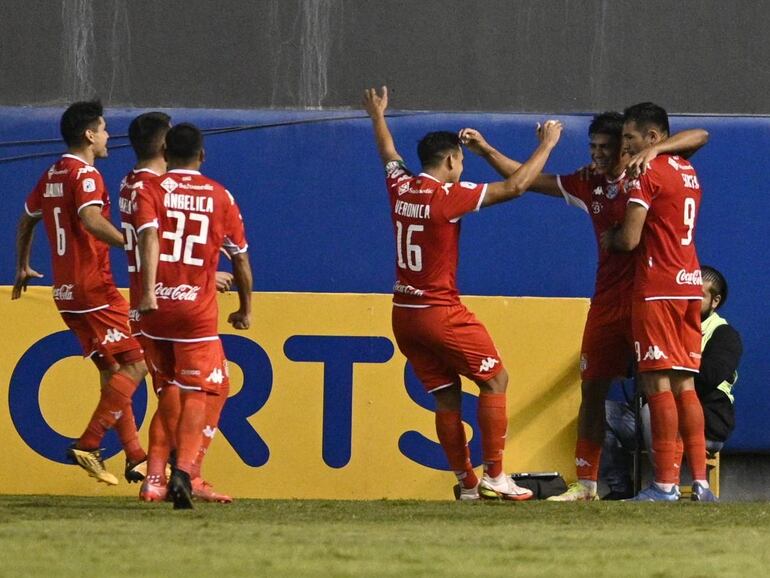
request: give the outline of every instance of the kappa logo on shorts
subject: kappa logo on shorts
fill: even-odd
[[[209,439],[213,439],[217,431],[217,428],[206,425],[202,431],[203,435]]]
[[[656,345],[650,346],[648,350],[645,354],[643,359],[644,361],[653,360],[668,359],[664,352],[660,350],[660,348]]]
[[[207,378],[206,381],[212,383],[218,384],[222,384],[224,380],[224,375],[221,369],[215,368]]]
[[[583,458],[581,456],[580,458],[576,458],[575,463],[576,467],[590,467],[591,465],[592,464]]]
[[[128,339],[128,336],[117,329],[112,328],[107,330],[106,334],[101,344],[104,345],[108,343],[115,343],[123,339]]]
[[[491,357],[488,357],[482,361],[480,367],[478,371],[484,373],[490,371],[495,365],[499,363],[499,360]]]

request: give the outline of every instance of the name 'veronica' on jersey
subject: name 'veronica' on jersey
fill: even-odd
[[[456,277],[461,216],[480,209],[487,185],[464,182],[456,183],[443,183],[424,173],[414,177],[401,161],[392,161],[386,165],[386,181],[391,203],[391,214],[397,246],[396,281],[394,285],[394,302],[395,306],[418,307],[432,305],[450,305],[459,303]]]

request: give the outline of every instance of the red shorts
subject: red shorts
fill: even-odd
[[[162,389],[171,385],[157,370],[153,364],[153,355],[152,353],[155,343],[160,343],[162,342],[157,342],[140,333],[134,336],[140,344],[144,352],[145,361],[147,366],[148,372],[151,378],[153,390],[157,396],[160,396]]]
[[[631,330],[631,306],[630,301],[615,305],[592,305],[589,310],[582,341],[580,365],[581,377],[584,381],[593,380],[610,380],[616,377],[627,376],[634,359],[634,348]]]
[[[459,382],[459,374],[475,381],[489,381],[504,368],[496,348],[486,329],[466,307],[462,304],[453,306],[433,306],[426,308],[407,308],[394,306],[392,314],[393,331],[400,350],[407,357],[426,390],[431,393]]]
[[[148,365],[153,368],[159,383],[165,382],[173,384],[183,390],[191,390],[202,391],[213,394],[219,394],[229,389],[229,376],[227,363],[220,339],[196,342],[181,342],[147,339],[151,342],[148,352]]]
[[[143,359],[143,352],[138,341],[132,336],[128,321],[128,306],[126,302],[112,304],[106,308],[84,313],[60,313],[67,326],[73,331],[80,342],[84,357],[90,357],[100,370],[113,370],[115,365],[122,365],[139,361]]]
[[[700,315],[701,303],[700,299],[666,299],[647,301],[635,301],[633,305],[632,320],[632,329],[635,341],[636,358],[639,372],[643,372],[672,369],[691,371],[697,373],[700,367],[701,349],[701,332]]]

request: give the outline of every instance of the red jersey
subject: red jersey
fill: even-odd
[[[456,286],[456,276],[461,216],[479,209],[484,197],[487,185],[466,182],[454,183],[443,183],[424,173],[417,176],[412,175],[401,161],[391,161],[386,166],[386,181],[390,199],[391,212],[397,248],[396,282],[394,286],[394,305],[399,306],[423,307],[433,305],[453,305],[459,303],[459,295]]]
[[[663,299],[702,299],[702,278],[695,245],[695,229],[698,211],[701,200],[701,191],[695,170],[688,161],[678,156],[661,155],[652,161],[648,170],[640,178],[626,182],[629,193],[629,203],[639,203],[648,210],[639,247],[636,252],[635,296],[646,300]]]
[[[51,249],[53,278],[53,294],[56,305],[61,312],[83,313],[109,307],[111,303],[123,301],[115,285],[111,271],[108,244],[96,238],[84,228],[79,217],[80,210],[91,205],[99,206],[104,217],[109,219],[110,201],[101,175],[96,168],[78,157],[70,154],[65,154],[45,172],[27,198],[24,208],[30,217],[42,217]]]
[[[615,305],[631,299],[634,276],[634,260],[633,253],[603,251],[599,243],[600,237],[606,231],[622,223],[624,218],[629,195],[624,186],[625,173],[612,180],[605,175],[594,175],[588,180],[581,179],[579,172],[570,175],[557,177],[557,182],[567,203],[580,208],[587,212],[592,221],[598,249],[598,260],[594,294],[591,305]]]
[[[133,325],[138,323],[138,314],[136,308],[141,298],[141,274],[139,264],[139,258],[135,218],[134,213],[137,205],[136,200],[138,192],[148,186],[150,181],[160,176],[150,169],[138,169],[130,172],[121,183],[119,197],[119,206],[121,218],[121,226],[124,237],[124,248],[126,252],[129,278],[129,298],[130,308],[129,317]]]
[[[232,196],[222,185],[192,170],[172,170],[137,191],[137,206],[133,216],[137,234],[148,227],[157,227],[160,251],[155,290],[159,310],[141,318],[142,333],[152,338],[175,341],[205,341],[218,339],[218,313],[215,276],[221,247],[233,255],[248,250],[240,211]]]

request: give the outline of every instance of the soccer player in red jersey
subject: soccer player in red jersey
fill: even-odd
[[[141,343],[146,353],[152,348],[152,342],[141,334],[141,319],[137,309],[141,296],[141,277],[134,209],[138,192],[168,169],[164,155],[164,143],[166,134],[171,127],[170,117],[162,112],[147,112],[136,117],[129,126],[129,139],[137,158],[137,164],[122,181],[120,191],[120,212],[127,256],[130,292],[130,318],[133,336]],[[176,447],[175,436],[180,410],[179,389],[172,383],[168,383],[148,364],[152,378],[154,390],[158,397],[158,409],[150,422],[147,474],[140,490],[140,498],[145,501],[164,501],[166,496],[166,467],[171,451]],[[202,444],[195,466],[198,475],[192,475],[193,494],[197,499],[227,503],[232,501],[231,497],[214,491],[213,487],[200,477],[200,465],[217,429],[220,413],[227,396],[225,392],[220,396],[208,396],[209,405]],[[225,291],[229,289],[232,279],[232,274],[218,270],[216,279],[218,291]]]
[[[151,360],[157,371],[180,389],[182,404],[176,435],[177,451],[176,466],[168,484],[168,493],[177,508],[192,508],[192,479],[206,417],[209,396],[218,396],[224,402],[229,381],[226,361],[217,329],[216,272],[221,246],[232,256],[234,277],[238,287],[240,307],[227,319],[236,329],[247,329],[250,324],[252,279],[243,224],[238,206],[230,193],[220,184],[202,175],[199,170],[204,158],[202,134],[194,125],[184,123],[169,129],[165,141],[168,172],[137,194],[137,206],[134,213],[141,262],[142,294],[139,306],[142,333],[152,341]]]
[[[693,375],[699,371],[701,353],[700,302],[702,298],[702,278],[695,245],[695,227],[701,199],[701,189],[694,167],[683,157],[662,155],[650,161],[648,170],[638,178],[626,181],[629,198],[625,219],[621,227],[605,232],[601,241],[604,248],[622,251],[636,250],[634,288],[632,306],[632,328],[640,382],[648,398],[651,420],[655,481],[633,499],[639,501],[674,501],[678,499],[676,455],[677,436],[681,435],[693,479],[693,500],[715,501],[706,477],[706,457],[703,412],[695,390]],[[624,114],[623,143],[629,154],[637,154],[666,139],[669,132],[668,116],[664,109],[650,102],[629,107]]]
[[[631,331],[631,300],[634,272],[633,254],[607,251],[599,247],[595,286],[581,344],[581,403],[578,416],[578,434],[575,452],[577,482],[570,485],[563,494],[548,499],[552,501],[580,501],[597,499],[597,483],[602,444],[605,436],[605,397],[614,378],[627,375],[633,362],[634,349]],[[568,204],[584,210],[591,219],[598,246],[602,233],[623,222],[629,195],[624,186],[629,160],[622,152],[623,114],[616,112],[605,112],[594,117],[589,127],[589,149],[593,170],[586,176],[582,170],[569,175],[542,174],[535,178],[529,189],[554,197],[564,198]],[[659,154],[674,152],[690,156],[707,142],[709,133],[699,128],[676,134],[650,148],[646,154],[630,159],[631,171],[643,166]],[[507,157],[486,142],[482,135],[474,129],[464,129],[460,134],[467,146],[482,156],[504,177],[511,176],[522,164]]]
[[[17,271],[11,299],[18,299],[30,280],[42,276],[30,267],[29,260],[34,227],[42,219],[50,243],[52,258],[54,300],[64,321],[79,339],[85,356],[93,360],[100,372],[101,394],[99,403],[84,433],[68,451],[68,456],[99,481],[112,485],[118,484],[117,478],[105,469],[98,446],[107,430],[115,426],[127,456],[126,477],[130,482],[144,479],[143,466],[147,456],[139,443],[130,399],[146,372],[141,346],[131,335],[128,320],[128,305],[116,288],[110,268],[109,246],[123,246],[123,235],[108,221],[110,202],[102,177],[94,165],[95,159],[108,157],[108,135],[101,102],[75,102],[61,116],[61,132],[68,151],[45,172],[27,199],[18,229],[17,246]]]
[[[503,456],[507,426],[506,392],[508,377],[495,346],[486,329],[460,301],[456,283],[460,221],[465,214],[520,196],[540,172],[560,137],[562,126],[558,121],[548,121],[541,132],[541,142],[529,160],[505,182],[478,184],[460,181],[463,168],[463,153],[458,134],[446,132],[429,133],[419,143],[418,152],[424,171],[416,176],[409,172],[398,153],[384,116],[388,103],[387,87],[383,87],[380,95],[374,88],[365,92],[364,105],[371,118],[378,150],[385,167],[396,245],[397,262],[392,315],[393,331],[400,350],[407,357],[427,391],[435,396],[437,434],[450,466],[459,481],[459,499],[472,500],[481,497],[510,500],[525,500],[532,497],[532,492],[516,485],[503,471]],[[480,482],[472,467],[461,415],[461,374],[479,385],[478,419],[483,449],[484,472]]]

